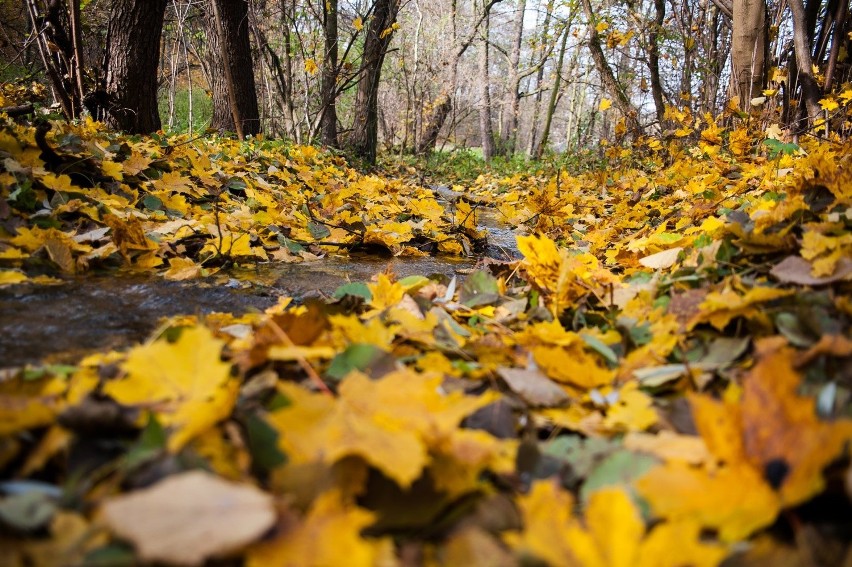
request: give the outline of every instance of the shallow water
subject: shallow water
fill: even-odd
[[[23,285],[0,289],[0,369],[36,363],[47,359],[53,362],[74,362],[86,353],[98,350],[123,348],[145,339],[164,317],[185,314],[205,315],[214,312],[241,314],[253,310],[262,310],[276,303],[280,296],[289,296],[297,300],[314,296],[330,296],[338,286],[351,281],[367,281],[379,272],[391,272],[399,278],[415,275],[463,276],[473,269],[479,259],[446,257],[404,258],[351,255],[344,257],[329,256],[313,262],[297,264],[262,264],[254,268],[237,268],[203,280],[187,282],[172,282],[157,278],[116,274],[73,278],[58,286],[35,286]],[[493,211],[485,211],[478,222],[489,232],[487,256],[501,260],[517,257],[515,236],[511,229],[502,226]]]

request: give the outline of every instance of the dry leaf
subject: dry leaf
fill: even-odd
[[[260,538],[275,522],[276,515],[272,497],[250,485],[229,482],[203,471],[191,471],[171,476],[148,488],[112,498],[103,504],[102,511],[105,522],[114,533],[133,544],[142,560],[172,563],[182,565],[199,565],[209,558],[232,553]]]

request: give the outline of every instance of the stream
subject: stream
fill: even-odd
[[[119,349],[144,340],[157,326],[161,318],[184,314],[204,315],[215,312],[241,314],[254,310],[261,311],[277,302],[279,297],[288,296],[298,300],[313,296],[330,296],[338,286],[351,281],[366,281],[379,272],[390,271],[400,278],[415,275],[462,276],[474,268],[479,258],[434,257],[412,258],[354,255],[344,257],[328,256],[317,261],[295,264],[270,263],[251,268],[236,268],[202,280],[175,282],[148,276],[113,274],[68,278],[62,285],[50,286],[18,285],[0,289],[0,369],[47,361],[53,363],[73,363],[85,354],[98,350]],[[488,231],[487,256],[501,261],[518,257],[514,231],[501,223],[495,210],[485,210],[479,216],[480,227]]]

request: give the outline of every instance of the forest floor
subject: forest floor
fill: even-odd
[[[551,166],[507,176],[486,174],[450,187],[424,184],[421,171],[403,164],[379,174],[359,173],[333,154],[277,141],[202,137],[124,137],[93,123],[0,124],[0,318],[31,319],[48,331],[28,336],[18,324],[1,325],[10,362],[0,365],[0,565],[133,565],[141,561],[171,564],[322,565],[851,565],[852,335],[852,143],[837,141],[785,141],[781,132],[756,133],[686,116],[676,139],[605,148],[606,167],[573,173]],[[86,348],[60,340],[76,303],[77,324],[109,339]],[[128,335],[122,317],[148,309],[156,329]],[[42,353],[38,362],[12,353]],[[146,304],[156,294],[166,306]]]

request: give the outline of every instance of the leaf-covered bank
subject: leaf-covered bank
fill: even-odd
[[[461,253],[476,246],[477,208],[490,204],[519,230],[517,262],[483,261],[480,270],[458,279],[378,275],[369,282],[344,284],[328,301],[295,302],[285,296],[263,314],[171,317],[149,340],[128,350],[96,353],[72,365],[7,369],[0,384],[0,538],[12,565],[172,563],[198,564],[224,557],[248,565],[518,565],[692,565],[841,564],[849,559],[850,419],[852,154],[849,144],[802,142],[802,146],[704,121],[696,147],[647,140],[633,149],[609,148],[610,168],[578,175],[482,177],[471,187],[453,188],[467,197],[441,203],[431,191],[407,182],[361,175],[313,149],[228,140],[126,139],[92,125],[53,127],[39,148],[35,130],[9,124],[0,139],[3,169],[0,248],[4,285],[29,285],[98,267],[124,266],[176,278],[197,277],[233,262],[301,260],[372,244],[395,253]]]

